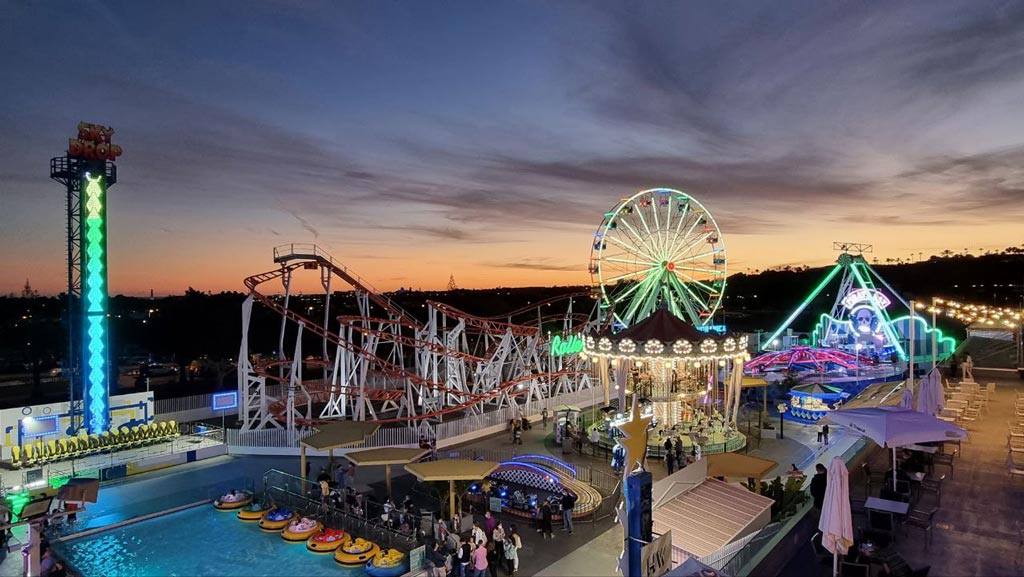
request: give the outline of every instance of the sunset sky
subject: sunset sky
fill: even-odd
[[[188,285],[203,290],[242,290],[243,277],[273,268],[272,247],[289,242],[316,243],[384,291],[404,286],[442,290],[452,274],[460,287],[587,284],[591,238],[604,213],[621,197],[655,185],[685,189],[706,204],[723,229],[731,273],[786,264],[822,265],[834,259],[832,241],[871,242],[879,259],[1024,244],[1024,4],[1007,2],[772,2],[364,1],[0,2],[0,51],[5,55],[0,107],[0,293],[19,292],[27,277],[41,293],[59,293],[65,286],[64,192],[48,178],[48,158],[62,154],[80,120],[115,127],[114,141],[124,148],[109,201],[111,294],[181,293]]]

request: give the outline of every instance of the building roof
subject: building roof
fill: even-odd
[[[481,480],[491,473],[500,465],[496,462],[453,459],[443,459],[441,460],[410,464],[406,465],[405,469],[422,481],[476,480]]]
[[[691,489],[656,507],[653,512],[654,532],[660,534],[672,531],[673,546],[682,549],[693,556],[702,557],[712,554],[734,540],[759,529],[769,518],[773,500],[749,491],[741,486],[708,479]]]
[[[363,443],[366,437],[374,433],[379,428],[379,424],[360,421],[349,421],[337,421],[318,426],[318,432],[302,440],[302,444],[316,450],[324,450],[349,447]]]
[[[758,479],[762,478],[775,468],[779,464],[774,461],[749,456],[736,453],[719,453],[706,455],[704,458],[708,460],[708,468],[707,475],[713,477],[740,478],[744,479],[751,478]]]
[[[357,465],[367,466],[380,465],[402,465],[416,462],[431,451],[428,449],[388,447],[384,447],[350,452],[345,454],[345,458],[351,461]]]

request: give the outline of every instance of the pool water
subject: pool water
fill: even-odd
[[[260,530],[257,523],[246,523],[237,519],[234,512],[217,512],[212,506],[204,505],[66,542],[54,542],[54,549],[86,577],[208,576],[241,577],[286,577],[300,575],[312,577],[327,576],[342,577],[365,574],[361,568],[355,570],[343,568],[333,560],[333,555],[310,553],[303,543],[292,544],[284,541],[278,533],[267,533]]]

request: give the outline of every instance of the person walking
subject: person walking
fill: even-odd
[[[666,452],[665,461],[667,469],[667,473],[671,476],[675,470],[675,457],[673,451],[668,451],[670,452]]]
[[[489,571],[490,577],[497,577],[498,568],[504,555],[503,549],[498,546],[495,542],[492,541],[487,543],[486,548],[486,556],[487,568]]]
[[[485,516],[483,528],[488,539],[493,540],[493,533],[498,524],[497,518],[496,520],[490,511],[486,511]]]
[[[522,542],[516,526],[512,525],[510,528],[510,532],[505,542],[505,556],[507,564],[508,575],[515,575],[518,571],[519,559],[518,554],[518,550],[522,548]]]
[[[459,550],[458,563],[459,561],[459,577],[472,577],[469,571],[472,549],[471,543],[468,540],[462,543]]]
[[[542,421],[543,427],[546,431],[547,428],[548,420],[548,410],[545,406],[542,411]]]
[[[492,541],[498,556],[504,561],[505,557],[504,550],[504,542],[506,538],[506,532],[500,520],[496,525],[492,533]]]
[[[963,381],[970,382],[974,382],[973,375],[973,369],[974,365],[973,358],[969,352],[965,352],[965,354],[962,366],[963,374]]]
[[[812,497],[814,507],[820,512],[822,508],[827,486],[827,469],[823,464],[818,463],[815,468],[816,472],[811,481],[810,488],[810,493]]]
[[[828,424],[824,424],[822,428],[822,437],[824,446],[827,447],[829,440],[829,428]]]
[[[488,539],[485,532],[481,527],[478,521],[474,520],[473,525],[471,532],[472,537],[471,542],[475,543],[478,542],[486,543]]]
[[[563,530],[567,531],[570,535],[573,533],[572,513],[576,501],[576,497],[570,493],[566,493],[562,498],[561,504],[563,519]]]
[[[666,457],[669,453],[673,452],[673,446],[671,438],[667,438],[664,443],[665,453]]]

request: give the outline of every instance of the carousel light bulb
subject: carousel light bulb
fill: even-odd
[[[720,360],[718,364],[719,367],[725,367],[726,363],[724,360]]]

